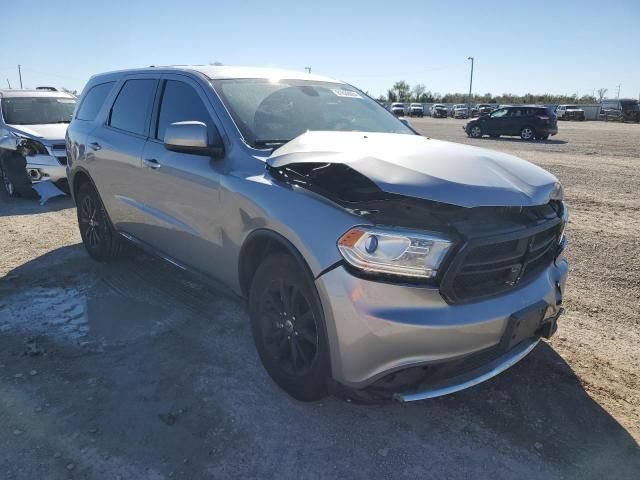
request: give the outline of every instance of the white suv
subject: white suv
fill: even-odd
[[[31,90],[0,90],[0,180],[0,186],[11,196],[35,197],[32,185],[43,181],[50,180],[63,190],[68,192],[66,169],[65,133],[72,116],[76,103],[75,96],[50,88]]]

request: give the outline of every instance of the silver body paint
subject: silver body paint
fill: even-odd
[[[322,304],[329,338],[332,375],[338,382],[360,389],[388,373],[405,367],[457,358],[498,344],[510,314],[542,300],[555,309],[557,284],[563,288],[568,268],[565,261],[547,268],[536,280],[515,291],[486,300],[463,305],[448,305],[435,287],[411,286],[367,280],[352,275],[342,265],[336,242],[350,228],[371,223],[312,191],[280,182],[270,175],[266,165],[278,166],[309,161],[346,163],[389,192],[468,207],[485,205],[518,206],[546,204],[557,182],[554,176],[533,165],[509,155],[410,135],[388,134],[308,132],[275,151],[253,149],[245,141],[209,81],[218,78],[284,78],[339,82],[325,77],[286,71],[205,66],[199,67],[153,68],[104,74],[91,79],[84,90],[108,81],[116,82],[94,122],[73,121],[66,136],[71,186],[80,172],[91,177],[117,230],[150,246],[160,254],[214,278],[238,294],[243,294],[239,269],[242,247],[250,234],[266,229],[287,239],[300,254],[314,278]],[[224,142],[225,156],[219,159],[170,152],[157,140],[122,132],[106,126],[109,109],[123,81],[130,78],[178,79],[192,85],[202,98]],[[162,167],[149,168],[142,159],[155,157]],[[89,146],[96,141],[101,145],[96,151]]]

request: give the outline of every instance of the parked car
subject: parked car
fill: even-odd
[[[247,301],[253,337],[262,362],[272,379],[293,397],[310,402],[335,391],[352,397],[416,400],[443,395],[472,386],[503,371],[527,355],[542,337],[550,337],[556,329],[568,267],[563,257],[567,211],[558,179],[541,168],[507,154],[422,137],[353,86],[322,76],[277,70],[214,66],[197,66],[120,71],[93,76],[85,87],[67,135],[68,166],[82,240],[89,255],[101,262],[123,257],[127,241],[222,286]]]
[[[65,132],[72,116],[76,101],[75,96],[47,87],[34,90],[18,89],[0,90],[0,172],[1,186],[6,193],[12,196],[36,197],[36,192],[32,189],[33,184],[46,180],[50,180],[63,190],[68,192],[66,169]]]
[[[455,118],[465,118],[463,119],[469,118],[468,109],[467,105],[463,104],[457,104],[452,107],[452,117]]]
[[[558,105],[558,106],[555,112],[558,120],[576,120],[585,121],[585,114],[584,110],[580,108],[575,105]]]
[[[638,100],[632,99],[608,99],[602,101],[599,116],[601,120],[609,121],[609,120],[625,122],[625,121],[640,122],[640,109]]]
[[[431,108],[431,116],[434,118],[447,118],[448,114],[448,112],[447,107],[443,104],[434,104]]]
[[[494,109],[492,104],[479,104],[475,107],[481,117],[490,114]]]
[[[392,103],[390,107],[390,110],[394,115],[399,116],[404,116],[405,114],[406,106],[402,103],[395,102],[397,103]]]
[[[409,115],[413,117],[422,117],[424,116],[424,112],[423,105],[420,103],[411,103],[409,107]]]
[[[475,138],[480,138],[484,135],[496,138],[502,135],[511,136],[520,136],[523,140],[546,139],[550,136],[557,134],[557,118],[551,107],[537,106],[513,106],[497,109],[487,116],[483,116],[469,122],[463,127],[468,136]]]

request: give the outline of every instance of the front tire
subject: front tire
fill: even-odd
[[[5,193],[10,197],[17,197],[18,195],[16,190],[11,180],[5,170],[0,165],[0,185]]]
[[[123,257],[125,253],[125,242],[115,230],[110,221],[98,193],[91,183],[87,181],[80,186],[76,198],[78,225],[85,248],[91,257],[98,261],[112,261]]]
[[[482,128],[478,125],[472,125],[469,130],[469,131],[468,135],[472,138],[480,138],[484,135],[483,134]]]
[[[522,140],[526,141],[530,141],[534,139],[535,138],[535,134],[534,129],[528,126],[524,126],[526,127],[523,127],[520,133],[520,136]]]
[[[329,352],[321,306],[315,286],[301,265],[289,254],[275,254],[268,257],[258,268],[254,276],[249,293],[249,305],[253,337],[258,353],[265,368],[273,381],[295,399],[302,401],[315,401],[328,396],[328,380],[330,376]]]

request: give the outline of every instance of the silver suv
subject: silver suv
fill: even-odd
[[[70,121],[76,104],[76,99],[73,95],[50,88],[31,90],[0,90],[0,171],[1,187],[11,196],[35,197],[32,185],[41,181],[50,180],[63,190],[68,192],[66,169],[65,132]]]
[[[288,71],[232,67],[197,66],[123,71],[95,76],[87,83],[67,134],[68,167],[82,238],[89,255],[102,262],[123,256],[129,242],[218,283],[248,301],[253,337],[262,362],[274,381],[295,398],[310,401],[332,392],[378,399],[417,400],[446,394],[480,383],[513,365],[556,329],[568,267],[563,255],[567,214],[558,180],[543,169],[507,154],[426,138],[418,134],[358,89],[330,78]]]

